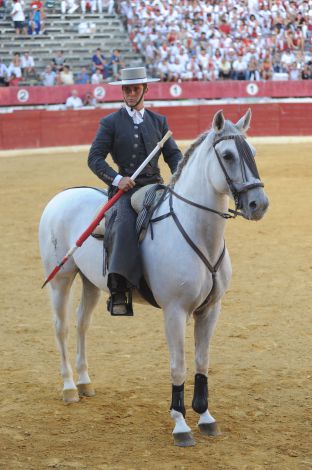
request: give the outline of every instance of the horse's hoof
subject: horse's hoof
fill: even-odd
[[[213,422],[211,423],[202,423],[198,425],[201,434],[209,436],[217,436],[222,434],[218,428],[217,422]]]
[[[183,432],[181,433],[177,433],[173,434],[174,441],[174,445],[182,447],[186,447],[195,446],[195,442],[194,440],[191,432]]]
[[[63,400],[65,404],[68,404],[75,403],[79,402],[79,397],[77,389],[66,389],[64,390],[63,391]]]
[[[77,384],[78,392],[80,397],[92,397],[96,394],[92,384],[90,383],[88,384]]]

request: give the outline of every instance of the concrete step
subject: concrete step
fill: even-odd
[[[142,65],[142,57],[132,51],[132,46],[119,18],[117,15],[109,15],[105,13],[101,16],[98,14],[93,14],[87,13],[84,17],[80,11],[70,15],[61,16],[59,7],[53,11],[46,9],[46,34],[30,36],[16,36],[10,17],[7,15],[1,20],[0,39],[0,53],[4,63],[8,65],[11,61],[12,55],[15,51],[22,53],[28,49],[35,60],[36,68],[40,74],[43,71],[46,65],[50,63],[58,50],[63,49],[66,58],[73,71],[76,72],[83,66],[91,68],[91,63],[92,57],[97,47],[101,47],[105,56],[109,58],[116,47],[121,50],[122,58],[126,63],[127,66],[136,65]],[[97,29],[96,33],[89,35],[78,35],[78,26],[81,21],[95,22]]]

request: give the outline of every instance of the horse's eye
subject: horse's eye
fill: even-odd
[[[231,153],[227,153],[223,155],[224,160],[229,161],[233,160],[233,154]]]

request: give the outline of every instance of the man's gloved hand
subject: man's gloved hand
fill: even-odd
[[[135,186],[135,182],[129,177],[122,177],[119,182],[118,184],[118,188],[126,192],[127,191],[131,189]]]

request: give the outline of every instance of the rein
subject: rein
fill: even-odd
[[[225,249],[225,245],[220,257],[217,262],[213,267],[206,257],[196,245],[189,236],[186,232],[179,220],[173,208],[173,195],[177,194],[170,188],[168,186],[164,192],[163,196],[156,206],[155,209],[158,207],[165,198],[169,191],[169,212],[158,217],[154,218],[150,220],[151,226],[151,237],[153,240],[153,234],[152,223],[160,221],[168,217],[172,217],[175,223],[183,237],[196,253],[202,260],[212,274],[216,273],[224,255]],[[178,195],[178,198],[190,203],[196,207],[205,209],[209,210],[211,209],[205,207],[189,201],[185,199]]]
[[[221,212],[211,208],[202,205],[195,202],[191,201],[176,193],[173,189],[169,187],[168,190],[171,193],[176,197],[186,203],[192,206],[211,212],[216,214],[220,216],[225,219],[234,218],[238,215],[242,215],[242,214],[233,210],[229,209],[229,213],[230,211],[236,215],[232,215],[230,214],[225,212]]]
[[[173,209],[173,195],[179,199],[189,204],[198,208],[210,211],[218,214],[225,218],[234,217],[229,214],[224,214],[188,200],[179,195],[173,191],[171,187],[166,187],[166,188],[162,196],[156,205],[154,210],[161,205],[161,204],[165,199],[169,191],[169,212],[163,215],[150,220],[151,233],[151,237],[153,240],[153,223],[163,220],[168,217],[172,217],[178,229],[188,244],[195,252],[203,262],[208,269],[212,275],[212,280],[213,282],[212,287],[208,295],[204,301],[195,311],[199,310],[207,304],[214,289],[215,285],[215,280],[216,274],[221,264],[225,254],[226,248],[224,243],[223,249],[216,263],[212,265],[204,254],[197,246],[186,232]]]

